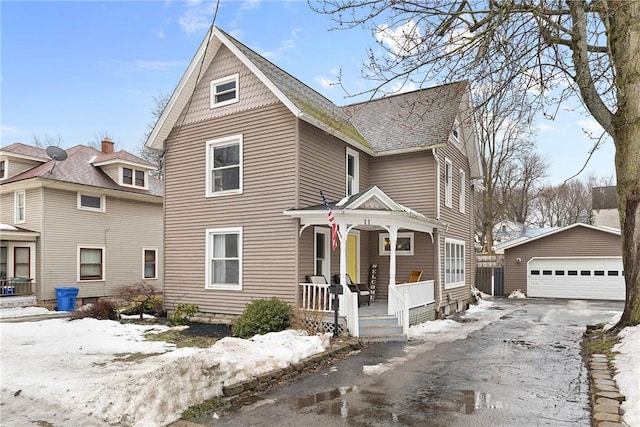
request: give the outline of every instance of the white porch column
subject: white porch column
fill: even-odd
[[[344,294],[347,288],[346,284],[347,264],[347,257],[348,225],[344,223],[338,223],[338,233],[340,244],[340,284],[343,290],[343,294],[340,296],[339,313],[342,317],[346,315],[346,307]]]
[[[390,225],[389,228],[390,250],[389,269],[389,285],[396,285],[396,250],[398,230],[398,225]]]

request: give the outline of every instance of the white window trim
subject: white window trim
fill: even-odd
[[[445,206],[450,208],[452,207],[453,179],[453,165],[451,159],[445,158],[444,178],[445,192]]]
[[[148,190],[148,186],[149,176],[148,171],[141,169],[137,169],[133,166],[119,166],[119,185],[130,188],[143,189]],[[137,171],[144,173],[144,186],[139,186],[135,185],[135,175]],[[126,168],[132,170],[132,184],[128,184],[124,183],[124,175],[123,170]]]
[[[466,172],[461,169],[460,168],[459,175],[459,212],[461,213],[465,213],[466,195]]]
[[[98,282],[106,282],[106,247],[97,245],[77,245],[77,282],[85,283]],[[101,279],[80,279],[80,273],[81,259],[80,257],[81,249],[102,249],[102,266]]]
[[[106,199],[105,195],[99,195],[87,193],[77,192],[77,209],[98,212],[106,212]],[[100,208],[94,208],[81,205],[81,197],[83,196],[97,197],[100,198]]]
[[[237,103],[239,100],[239,74],[235,74],[218,79],[214,80],[210,82],[210,107],[211,109],[220,107],[234,103]],[[215,101],[216,91],[215,93],[216,86],[226,83],[230,82],[235,81],[235,97],[231,99],[224,101],[216,103]]]
[[[454,122],[452,130],[451,135],[454,141],[459,142],[460,138],[460,122],[457,116],[454,120]]]
[[[445,238],[444,243],[445,247],[444,248],[444,288],[449,289],[461,287],[465,285],[466,277],[466,245],[464,241],[456,239],[449,238]],[[462,280],[454,281],[456,282],[447,283],[446,266],[447,268],[447,253],[446,249],[447,243],[458,245],[462,246],[462,256],[463,254],[462,263],[463,271],[462,276]]]
[[[14,192],[14,219],[16,224],[25,223],[26,221],[26,190],[19,190]],[[22,196],[22,208],[23,216],[21,219],[19,216],[19,209],[20,205],[19,204],[20,196]]]
[[[141,276],[143,280],[153,280],[158,278],[158,249],[155,247],[143,247],[142,250],[142,276]],[[151,251],[155,252],[155,258],[154,273],[153,277],[145,277],[145,271],[146,273],[145,264],[145,252],[147,251]]]
[[[9,169],[9,160],[7,159],[1,159],[0,162],[4,161],[5,164],[4,173],[3,175],[0,175],[0,180],[6,179],[8,177]]]
[[[7,251],[7,265],[6,278],[14,277],[15,275],[14,266],[15,268],[15,257],[14,259],[15,251],[14,253],[16,247],[28,247],[30,250],[30,273],[29,278],[36,278],[36,244],[31,242],[25,242],[15,241],[13,242],[7,242],[7,245],[2,247],[5,247]]]
[[[400,250],[396,248],[396,256],[410,256],[414,255],[415,240],[414,236],[414,232],[397,232],[397,239],[404,238],[410,238],[410,250]],[[385,249],[385,240],[389,239],[389,233],[379,233],[379,256],[390,256],[390,251]]]
[[[210,228],[205,230],[205,281],[204,288],[206,289],[242,291],[243,263],[243,227],[230,227],[228,228]],[[238,248],[239,271],[238,284],[211,284],[211,261],[213,249],[210,243],[212,234],[238,234],[239,243]]]
[[[314,275],[324,275],[329,281],[331,274],[331,229],[324,227],[314,227]],[[316,271],[317,249],[317,237],[318,233],[324,235],[325,245],[324,243],[325,259],[325,265],[324,271],[320,272]]]
[[[237,135],[229,136],[206,141],[205,147],[206,169],[206,182],[205,197],[216,197],[228,195],[243,194],[243,134],[239,134]],[[211,173],[213,165],[212,148],[224,146],[238,144],[239,146],[239,185],[238,189],[219,191],[212,191],[212,182]]]
[[[356,151],[347,147],[346,149],[345,164],[345,194],[348,196],[359,193],[359,174],[360,170],[359,159],[359,153]],[[353,189],[353,193],[349,195],[349,185],[348,162],[349,156],[352,156],[354,159],[354,166]]]

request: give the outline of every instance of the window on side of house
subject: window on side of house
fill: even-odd
[[[143,248],[143,279],[157,279],[157,248]]]
[[[445,174],[444,178],[445,184],[445,206],[452,207],[452,172],[453,168],[451,160],[445,158]]]
[[[105,196],[77,193],[77,208],[83,210],[87,210],[101,212],[105,212]]]
[[[78,281],[101,281],[105,279],[104,247],[82,246],[78,246]]]
[[[465,201],[466,193],[465,195],[466,187],[466,175],[464,171],[460,169],[459,174],[459,212],[464,213],[465,213],[465,207],[466,199]]]
[[[210,86],[210,108],[215,108],[234,103],[239,101],[239,92],[238,87],[239,75],[235,74],[223,78],[211,81]]]
[[[146,188],[146,172],[142,170],[138,170],[133,168],[123,167],[122,170],[122,185],[127,186],[142,188]]]
[[[328,281],[331,276],[330,265],[331,230],[329,228],[319,227],[314,227],[314,260],[315,258],[314,271],[314,275],[324,275]]]
[[[351,149],[347,148],[346,153],[346,195],[350,196],[359,192],[359,153]]]
[[[445,239],[445,288],[451,288],[465,285],[465,244],[463,241],[451,239]]]
[[[7,267],[7,257],[8,251],[7,253],[8,248],[6,247],[0,247],[0,279],[6,279],[7,277],[8,272]]]
[[[30,256],[31,256],[29,247],[14,247],[14,277],[30,278],[31,267],[30,264]]]
[[[7,172],[7,161],[5,160],[0,160],[0,180],[4,179],[8,176],[6,176]]]
[[[460,123],[458,119],[456,118],[454,121],[454,123],[451,135],[455,141],[459,141],[460,125]]]
[[[24,190],[14,192],[15,216],[15,223],[24,223],[26,220],[26,194]]]
[[[242,135],[228,137],[207,141],[206,146],[206,156],[207,172],[206,183],[207,187],[206,192],[206,196],[215,196],[229,194],[242,194],[242,147],[243,139]]]
[[[205,288],[214,289],[242,290],[242,227],[234,228],[206,229],[206,245]]]

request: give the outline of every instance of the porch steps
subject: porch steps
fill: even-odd
[[[363,341],[372,342],[388,342],[407,341],[407,336],[403,334],[402,327],[399,325],[395,316],[378,314],[379,315],[374,315],[362,316],[359,318],[360,336],[359,338]]]

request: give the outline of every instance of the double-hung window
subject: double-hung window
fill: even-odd
[[[229,228],[206,229],[206,245],[205,288],[216,289],[220,289],[241,290],[242,284],[242,227]]]
[[[32,276],[30,274],[31,272],[30,259],[31,255],[30,251],[31,247],[14,247],[14,271],[13,275],[16,277],[28,278]]]
[[[452,184],[453,178],[452,174],[453,172],[453,168],[451,160],[445,158],[445,172],[444,176],[445,184],[445,206],[450,207],[452,206],[452,192],[453,182]]]
[[[15,217],[15,223],[24,223],[26,219],[26,194],[24,190],[14,192]]]
[[[239,74],[235,74],[216,80],[210,82],[210,108],[216,108],[233,103],[238,102],[239,98],[238,88]]]
[[[243,139],[242,135],[237,135],[233,136],[207,141],[206,148],[206,162],[207,168],[206,187],[206,196],[214,196],[228,194],[238,194],[242,193],[242,143]]]
[[[328,278],[331,274],[330,267],[330,256],[331,234],[331,229],[323,227],[315,227],[314,240],[315,238],[314,252],[315,264],[314,275],[323,275]]]
[[[350,196],[359,192],[359,156],[358,152],[351,149],[347,148],[346,153],[346,195]]]
[[[446,238],[445,243],[445,288],[451,288],[465,285],[465,244],[463,241]]]
[[[5,160],[0,160],[0,180],[3,179],[5,179],[7,174],[7,161]]]
[[[99,281],[104,280],[105,276],[104,247],[90,246],[78,246],[78,281]]]
[[[143,248],[143,279],[157,279],[157,248]]]

